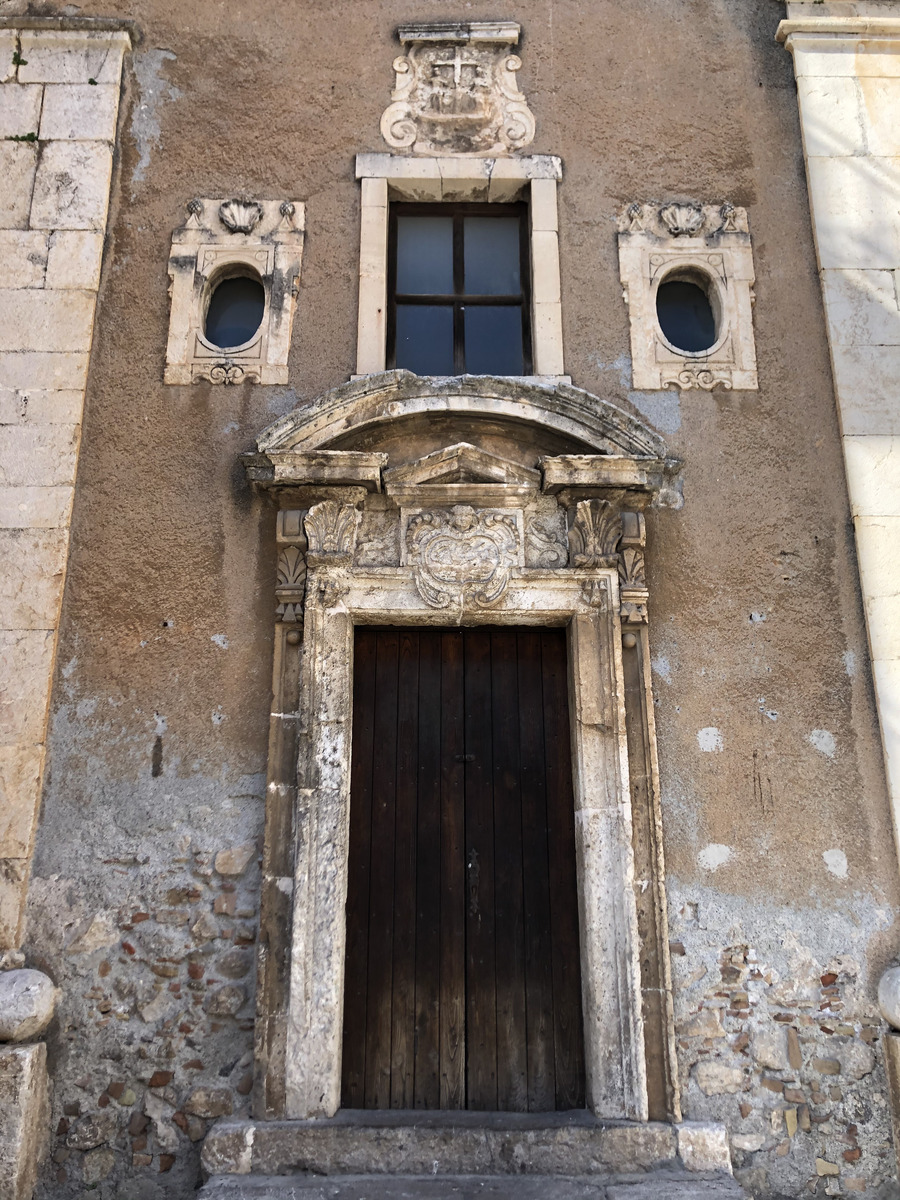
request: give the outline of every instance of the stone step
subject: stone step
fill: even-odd
[[[642,1178],[615,1182],[601,1181],[594,1177],[575,1178],[555,1175],[445,1176],[392,1176],[377,1174],[332,1177],[288,1176],[223,1176],[211,1178],[198,1194],[198,1200],[747,1200],[746,1194],[730,1175],[721,1175],[715,1178],[691,1176],[686,1173],[656,1172]]]
[[[726,1131],[722,1125],[687,1123],[679,1125],[600,1120],[584,1111],[548,1114],[403,1112],[393,1111],[343,1111],[331,1119],[286,1121],[225,1120],[212,1128],[205,1141],[202,1158],[205,1173],[210,1176],[251,1174],[263,1177],[297,1175],[332,1176],[347,1175],[482,1176],[517,1175],[599,1177],[597,1182],[651,1171],[732,1172]]]

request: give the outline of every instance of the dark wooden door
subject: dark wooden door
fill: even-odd
[[[584,1106],[584,1065],[565,633],[557,629],[358,629],[355,642],[349,881],[343,1049],[343,1107],[546,1111]]]

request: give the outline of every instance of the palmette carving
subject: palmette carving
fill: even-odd
[[[488,607],[499,602],[508,588],[512,568],[518,565],[520,533],[515,517],[501,510],[476,510],[468,506],[458,505],[451,509],[418,513],[410,519],[406,533],[407,553],[418,592],[431,607],[440,608],[469,604],[479,607]]]
[[[517,85],[516,75],[522,64],[520,58],[509,51],[518,39],[518,26],[506,23],[473,22],[455,26],[408,26],[399,31],[408,51],[394,60],[395,83],[390,104],[381,118],[381,134],[391,147],[426,154],[500,154],[521,149],[534,139],[535,119]]]
[[[304,526],[309,545],[310,560],[342,558],[351,559],[354,552],[361,515],[355,505],[343,504],[334,500],[328,500],[313,506],[306,515]]]
[[[287,546],[279,553],[277,565],[276,597],[279,602],[276,609],[277,618],[283,622],[302,622],[307,573],[306,556],[298,546]]]
[[[608,501],[595,499],[578,502],[569,535],[569,541],[572,565],[577,568],[597,568],[615,566],[617,547],[622,534],[622,520],[620,512]]]

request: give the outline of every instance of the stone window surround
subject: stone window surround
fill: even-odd
[[[361,182],[361,218],[358,329],[356,377],[385,371],[388,255],[388,213],[391,200],[422,202],[459,201],[504,203],[523,199],[529,201],[532,341],[534,375],[526,378],[543,382],[572,382],[564,372],[558,234],[557,182],[562,178],[560,158],[546,155],[494,158],[474,156],[416,157],[369,152],[356,157],[356,176]]]
[[[731,204],[713,205],[694,203],[643,204],[634,202],[619,213],[618,226],[620,277],[629,314],[633,386],[641,390],[655,390],[675,386],[683,390],[717,388],[757,391],[758,377],[752,317],[754,272],[751,243],[746,211]],[[716,343],[702,352],[689,352],[672,345],[662,332],[657,315],[657,292],[662,282],[687,279],[707,290],[716,321]]]
[[[291,201],[194,198],[186,206],[187,220],[173,235],[169,264],[171,306],[164,379],[167,384],[188,384],[204,380],[210,383],[235,384],[239,383],[282,384],[288,383],[288,356],[300,276],[305,226],[305,205]],[[259,279],[265,292],[265,310],[258,330],[246,345],[227,349],[216,346],[205,337],[205,319],[210,297],[217,284],[227,277],[245,274]]]
[[[641,1007],[637,920],[633,901],[633,859],[617,571],[609,568],[570,573],[553,570],[516,571],[502,608],[466,612],[463,623],[563,625],[567,628],[576,818],[576,856],[581,947],[587,1105],[599,1116],[647,1120],[647,1090]],[[301,727],[305,731],[298,778],[298,825],[306,831],[298,840],[293,879],[284,881],[294,897],[286,1058],[286,1116],[296,1118],[333,1115],[340,1107],[342,1021],[346,932],[346,863],[349,828],[354,625],[361,624],[447,624],[448,613],[425,604],[416,586],[412,567],[347,569],[346,560],[316,567],[310,560],[307,601],[301,668]]]

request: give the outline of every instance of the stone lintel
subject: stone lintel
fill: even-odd
[[[360,486],[371,492],[382,491],[381,472],[389,457],[383,453],[369,453],[350,451],[323,451],[312,453],[294,453],[290,451],[272,451],[268,453],[249,453],[241,456],[249,479],[256,486],[266,489],[316,485],[339,486]]]
[[[440,179],[442,164],[453,163],[454,174],[461,177],[464,173],[463,168],[468,164],[472,171],[489,178],[495,172],[503,174],[504,178],[525,180],[540,179],[562,180],[562,160],[556,155],[528,155],[511,158],[492,158],[470,155],[435,156],[427,159],[418,156],[373,152],[356,155],[355,170],[357,179],[371,178],[402,179],[430,177]]]
[[[444,43],[449,42],[465,43],[470,42],[482,42],[506,45],[517,45],[521,29],[518,23],[510,21],[470,21],[468,22],[417,22],[399,26],[397,32],[399,40],[405,45],[417,43],[434,42]]]

